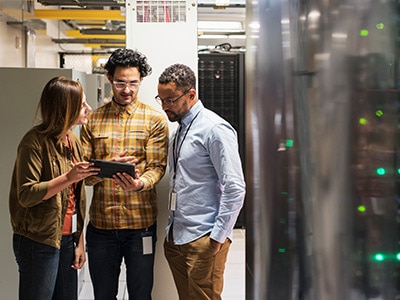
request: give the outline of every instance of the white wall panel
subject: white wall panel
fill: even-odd
[[[24,31],[19,28],[7,25],[6,21],[0,21],[0,66],[7,67],[21,67],[25,65],[25,51],[23,46],[24,40]],[[21,42],[21,47],[16,48],[16,39],[19,39]]]
[[[140,100],[162,111],[161,107],[154,99],[157,94],[158,78],[165,68],[175,63],[182,63],[188,65],[197,75],[197,5],[195,1],[140,1],[126,0],[126,24],[127,48],[137,49],[147,56],[149,64],[153,67],[153,73],[143,81],[139,94]],[[170,269],[164,256],[163,244],[168,215],[167,205],[168,199],[168,188],[169,175],[168,171],[157,187],[159,208],[158,227],[158,240],[156,248],[155,277],[153,295],[153,300],[178,299],[177,293]],[[170,123],[171,132],[178,125]]]

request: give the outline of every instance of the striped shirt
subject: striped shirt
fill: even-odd
[[[145,185],[141,191],[125,191],[112,179],[92,177],[85,181],[87,185],[94,185],[93,194],[89,214],[91,224],[100,229],[141,229],[151,226],[156,222],[158,211],[157,198],[155,186],[161,179],[165,172],[167,162],[168,142],[168,124],[165,116],[150,106],[137,100],[125,107],[121,107],[113,101],[102,106],[95,110],[89,115],[87,124],[81,127],[81,139],[84,151],[84,159],[88,160],[92,158],[97,159],[108,160],[126,150],[128,156],[134,156],[139,160],[135,166],[140,170],[140,178]]]

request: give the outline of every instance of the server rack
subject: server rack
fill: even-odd
[[[245,168],[245,155],[244,151],[245,135],[244,128],[245,124],[244,115],[245,117],[244,106],[245,88],[244,71],[244,52],[239,52],[222,51],[222,52],[198,53],[198,87],[199,97],[205,107],[213,111],[228,121],[234,127],[238,134],[239,150],[244,170]],[[239,216],[235,226],[237,228],[245,228],[245,206]]]

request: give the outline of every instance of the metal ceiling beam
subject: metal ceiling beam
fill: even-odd
[[[122,48],[126,47],[126,45],[125,43],[121,44],[113,44],[109,43],[111,44],[84,44],[85,47],[90,48],[98,49],[111,48]]]
[[[119,28],[115,30],[111,30],[100,28],[87,28],[85,29],[80,29],[79,32],[84,35],[108,35],[112,34],[114,36],[123,35],[124,37],[126,36],[126,32],[125,29],[121,28]],[[82,25],[81,22],[80,25]]]
[[[7,21],[7,25],[16,26],[22,26],[33,30],[40,31],[45,31],[47,27],[45,22],[41,20],[26,20],[24,21]]]
[[[114,20],[125,21],[126,17],[122,15],[120,10],[60,10],[51,10],[44,9],[42,10],[34,10],[34,18],[44,19],[61,20]]]
[[[120,40],[124,40],[126,39],[126,35],[124,34],[113,34],[112,32],[108,31],[108,33],[92,34],[84,34],[79,30],[67,30],[66,33],[67,37],[81,38],[88,39],[109,39]]]
[[[76,39],[52,39],[53,42],[59,44],[116,44],[121,45],[119,44],[124,44],[126,43],[121,43],[121,40],[115,39],[90,39],[78,38]]]
[[[30,13],[23,11],[20,9],[4,7],[5,8],[0,7],[0,13],[8,16],[15,20],[19,21],[23,21],[27,20],[32,19],[33,15]]]
[[[39,0],[37,1],[43,5],[45,5],[70,6],[93,7],[115,6],[125,6],[125,1],[123,0]]]

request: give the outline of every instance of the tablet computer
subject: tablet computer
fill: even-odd
[[[94,162],[94,166],[100,168],[100,172],[95,176],[106,178],[113,178],[113,175],[119,172],[120,173],[124,172],[127,173],[133,177],[135,176],[135,165],[133,164],[119,162],[102,160],[95,159],[91,159],[90,162]]]

